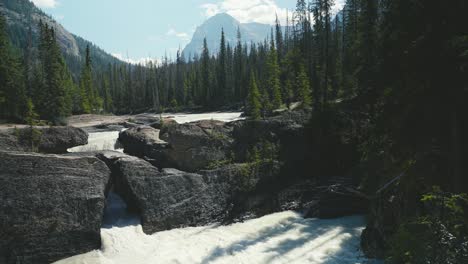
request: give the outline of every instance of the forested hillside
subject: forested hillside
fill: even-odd
[[[90,42],[69,32],[52,18],[44,13],[28,0],[0,0],[0,13],[6,17],[8,28],[8,34],[11,40],[13,46],[22,52],[27,50],[31,53],[37,52],[36,45],[38,41],[40,32],[39,25],[40,20],[52,27],[56,32],[58,42],[66,62],[74,78],[78,78],[81,71],[82,63],[85,58],[85,51],[87,46],[90,46],[94,67],[99,71],[107,67],[109,63],[123,63]]]

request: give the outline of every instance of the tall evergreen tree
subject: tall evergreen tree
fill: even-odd
[[[200,95],[201,98],[199,102],[203,105],[205,105],[211,100],[212,90],[211,92],[210,81],[210,77],[211,73],[210,66],[210,55],[207,43],[206,38],[204,38],[203,45],[203,49],[201,59],[201,83],[202,91]]]
[[[309,79],[303,66],[301,66],[298,74],[296,83],[299,99],[301,101],[301,105],[303,108],[307,108],[311,106],[311,101],[312,103],[311,96],[311,91],[310,86]]]
[[[234,98],[237,100],[242,100],[243,97],[244,99],[245,94],[243,93],[244,77],[244,70],[245,68],[244,63],[245,59],[242,44],[242,39],[240,29],[238,26],[237,33],[237,44],[234,50],[233,75],[234,73],[234,87],[235,91],[234,94]]]
[[[247,103],[247,112],[248,116],[254,120],[258,120],[261,116],[260,111],[261,107],[260,102],[260,95],[257,84],[255,75],[252,71],[250,81],[249,91]]]
[[[85,113],[96,112],[100,112],[102,107],[102,100],[100,97],[94,84],[93,78],[92,61],[90,51],[90,47],[87,45],[85,57],[85,63],[81,75],[80,83],[82,102],[81,101],[82,107],[82,111]]]
[[[71,83],[72,85],[71,75],[66,65],[56,38],[55,30],[41,21],[39,24],[40,30],[39,55],[39,65],[35,71],[35,77],[34,105],[36,106],[41,117],[56,124],[62,124],[65,117],[71,113],[71,103],[72,99],[70,95]]]
[[[0,112],[0,116],[4,118],[19,120],[22,120],[26,109],[26,105],[25,82],[23,66],[20,57],[16,54],[11,46],[6,30],[6,23],[3,16],[0,14]]]
[[[282,99],[280,83],[280,70],[279,66],[278,61],[277,51],[275,47],[275,42],[272,30],[271,37],[270,50],[269,52],[267,65],[268,71],[268,87],[271,93],[271,98],[272,108],[276,109],[280,108],[283,102]]]
[[[227,57],[226,42],[225,38],[224,29],[222,29],[221,34],[220,47],[218,57],[217,74],[216,101],[217,106],[224,105],[228,100],[229,96],[229,92],[227,86]]]

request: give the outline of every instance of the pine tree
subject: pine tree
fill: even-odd
[[[303,66],[301,66],[301,68],[297,77],[297,84],[296,82],[297,87],[298,95],[301,102],[301,105],[303,108],[307,108],[311,106],[311,101],[312,103],[311,96],[311,91],[310,86],[309,79],[307,75]]]
[[[330,74],[331,63],[330,48],[331,22],[331,9],[334,3],[334,0],[321,0],[321,5],[322,9],[321,11],[323,15],[324,23],[324,53],[324,78],[323,83],[324,83],[322,95],[323,97],[322,101],[322,105],[326,106],[328,104],[329,98]],[[371,0],[369,1],[375,1]]]
[[[202,105],[206,105],[211,99],[210,74],[210,56],[207,44],[206,38],[204,38],[203,46],[203,50],[201,60],[201,80],[202,92],[201,92],[199,101]]]
[[[267,65],[268,71],[268,88],[270,89],[272,98],[271,102],[274,109],[279,109],[283,103],[282,100],[280,84],[280,69],[278,63],[278,58],[273,35],[273,30],[271,36],[271,41],[270,48]]]
[[[343,12],[344,25],[343,30],[343,75],[343,85],[344,93],[349,96],[356,92],[357,88],[357,82],[355,72],[358,67],[357,61],[358,47],[358,13],[359,11],[358,0],[347,0]]]
[[[185,96],[184,91],[185,65],[185,61],[184,56],[180,53],[182,53],[181,49],[179,48],[176,55],[176,77],[175,94],[174,92],[176,99],[180,102],[185,102],[184,98]]]
[[[220,50],[218,55],[217,76],[216,103],[218,107],[228,102],[229,94],[227,87],[227,56],[226,43],[225,38],[224,29],[222,29],[221,34],[220,46]]]
[[[41,131],[35,128],[34,126],[38,125],[38,121],[39,115],[35,112],[34,108],[34,104],[30,98],[28,98],[26,102],[26,107],[25,120],[28,126],[27,135],[27,139],[29,142],[29,146],[31,147],[30,151],[37,151],[37,149],[41,139]]]
[[[257,84],[255,76],[255,75],[252,71],[251,76],[251,81],[250,86],[247,103],[247,113],[250,118],[254,120],[259,120],[261,116],[260,113],[260,107],[261,109],[260,100],[260,95]]]
[[[71,75],[66,65],[60,49],[57,43],[56,37],[54,29],[45,24],[41,21],[39,25],[40,29],[39,58],[40,65],[35,70],[35,90],[34,105],[36,106],[41,117],[55,124],[64,124],[64,118],[71,113],[71,107],[72,97],[70,96],[72,83]]]
[[[11,45],[8,37],[6,33],[6,24],[2,15],[0,15],[0,112],[0,117],[11,119],[18,121],[22,120],[26,106],[25,84],[24,71],[21,59],[14,51]]]
[[[111,113],[113,110],[113,102],[110,90],[110,82],[109,78],[110,72],[106,73],[102,77],[102,87],[104,95],[103,100],[103,105],[106,112]]]
[[[280,64],[283,62],[281,61],[284,54],[284,43],[283,34],[280,22],[278,16],[279,15],[276,15],[275,32],[276,45],[277,53],[277,58],[278,64]]]
[[[245,58],[243,53],[243,49],[241,41],[241,34],[240,29],[238,26],[237,33],[237,44],[234,50],[233,74],[234,76],[234,96],[236,100],[242,100],[245,95],[243,92],[244,78],[244,62]]]
[[[81,108],[84,113],[99,112],[102,107],[102,100],[100,97],[94,84],[93,77],[92,62],[89,44],[86,49],[85,59],[85,63],[83,67],[80,80],[81,96]]]
[[[286,80],[285,89],[285,95],[286,102],[288,109],[290,109],[294,99],[294,95],[293,82],[290,80],[293,78],[289,78]]]
[[[359,17],[359,31],[360,33],[358,37],[359,49],[359,64],[360,66],[357,75],[359,86],[358,93],[362,94],[367,93],[374,93],[377,85],[375,78],[377,71],[376,67],[377,63],[377,10],[377,2],[374,0],[360,0],[360,7],[361,13]]]

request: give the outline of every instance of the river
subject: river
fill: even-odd
[[[88,144],[83,146],[79,146],[74,148],[69,149],[68,151],[74,153],[81,152],[85,152],[107,150],[114,150],[118,151],[123,152],[123,150],[118,148],[118,145],[116,145],[119,135],[120,131],[106,131],[102,132],[95,132],[89,133]],[[190,114],[178,113],[180,114],[163,114],[162,117],[165,118],[170,118],[181,124],[203,120],[211,120],[211,119],[220,121],[229,122],[243,119],[240,112],[228,112],[226,113],[214,112],[212,113]],[[159,117],[159,115],[154,115],[154,117]]]
[[[126,214],[126,205],[119,196],[111,192],[108,198],[108,203],[101,232],[102,240],[102,248],[85,254],[76,256],[57,262],[56,264],[135,264],[181,263],[185,264],[198,263],[251,263],[255,264],[270,263],[314,263],[335,264],[358,263],[375,263],[364,258],[360,248],[360,236],[366,224],[364,216],[352,216],[329,220],[305,219],[298,213],[289,211],[268,215],[264,217],[226,226],[215,224],[202,227],[193,227],[177,229],[147,235],[143,232],[138,217]],[[115,144],[118,138],[119,131],[90,133],[89,145],[70,150],[76,152],[94,150],[115,150]],[[209,113],[207,114],[182,114],[168,115],[180,123],[209,119],[224,121],[232,121],[241,119],[240,113]]]

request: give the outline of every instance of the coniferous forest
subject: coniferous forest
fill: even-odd
[[[70,70],[58,45],[54,29],[45,23],[39,24],[40,36],[21,48],[13,47],[9,38],[5,19],[0,15],[0,119],[25,122],[33,115],[52,124],[63,124],[69,115],[92,113],[100,114],[107,113],[119,114],[187,110],[220,110],[243,109],[250,118],[259,120],[272,115],[280,109],[295,108],[309,109],[313,112],[308,131],[313,137],[308,146],[319,152],[310,156],[310,162],[304,170],[311,170],[325,177],[345,171],[361,175],[360,184],[367,193],[376,193],[377,197],[387,189],[380,189],[396,179],[401,183],[391,193],[398,201],[398,220],[388,224],[392,237],[385,241],[387,250],[384,256],[395,263],[437,263],[438,255],[457,264],[467,256],[468,218],[468,190],[468,25],[468,2],[464,0],[441,1],[429,0],[347,0],[344,9],[336,15],[332,14],[333,0],[298,0],[296,10],[290,13],[284,26],[277,20],[268,39],[261,43],[245,43],[239,31],[237,46],[226,45],[223,29],[219,29],[220,48],[216,55],[209,50],[205,41],[202,54],[189,55],[178,52],[174,60],[165,57],[161,62],[142,65],[115,63],[95,68],[89,46],[77,73]],[[354,149],[343,154],[343,145],[350,146]],[[424,262],[423,256],[437,262]]]

